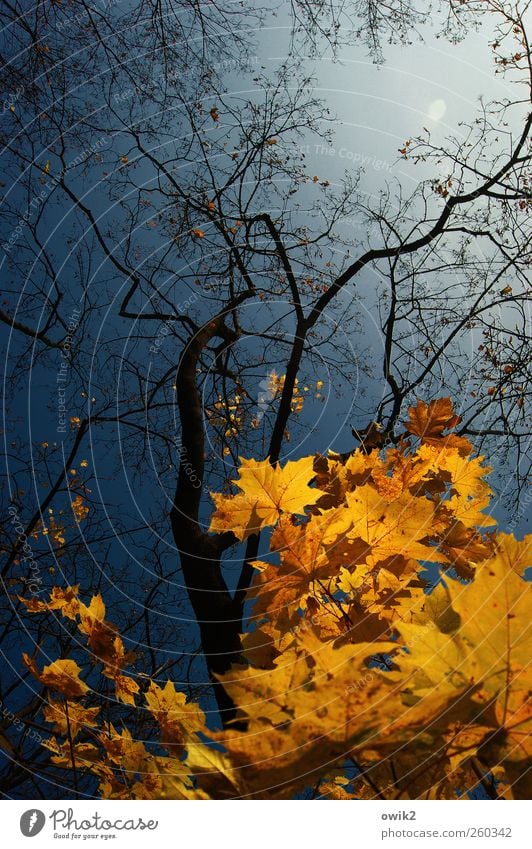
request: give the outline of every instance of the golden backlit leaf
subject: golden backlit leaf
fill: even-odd
[[[532,567],[532,535],[527,535],[519,542],[512,534],[498,533],[495,539],[495,545],[501,561],[507,569],[513,569],[518,575],[524,575],[525,571]]]
[[[228,496],[215,493],[210,493],[216,505],[216,510],[211,519],[210,532],[232,530],[239,540],[243,540],[267,526],[275,524],[282,513],[302,515],[306,506],[314,505],[323,493],[318,488],[312,488],[308,485],[314,476],[312,456],[296,461],[288,461],[283,468],[279,466],[272,467],[268,460],[260,461],[241,459],[238,481],[234,481],[242,492],[238,495]]]
[[[74,698],[78,696],[83,696],[89,689],[87,685],[79,678],[80,668],[75,661],[67,659],[59,659],[44,667],[39,676],[39,678],[43,684],[51,689],[56,690],[68,698]]]
[[[371,554],[375,560],[383,559],[398,554],[417,559],[441,562],[441,556],[433,546],[429,546],[424,540],[433,534],[438,525],[433,504],[427,499],[416,499],[408,493],[403,493],[391,502],[384,498],[371,485],[365,485],[347,493],[346,497],[353,523],[353,529],[348,535],[364,539],[371,547]]]
[[[134,679],[128,676],[119,673],[114,676],[115,686],[115,693],[117,698],[124,703],[134,706],[135,704],[135,700],[134,696],[139,692],[139,685]]]
[[[145,698],[148,709],[157,721],[161,729],[161,738],[164,743],[183,745],[197,732],[204,728],[205,716],[197,704],[187,702],[185,694],[175,690],[174,684],[169,680],[163,689],[152,680],[149,689],[145,694]]]
[[[53,725],[53,730],[57,733],[67,737],[69,731],[73,740],[83,728],[93,728],[97,726],[96,718],[101,710],[97,707],[86,708],[78,702],[69,700],[67,702],[50,699],[43,709],[43,716],[45,720]]]

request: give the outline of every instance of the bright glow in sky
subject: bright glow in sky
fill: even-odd
[[[442,99],[435,99],[430,105],[427,113],[430,120],[437,122],[441,120],[444,116],[447,110],[446,102]]]

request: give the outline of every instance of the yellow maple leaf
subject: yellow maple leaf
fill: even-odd
[[[346,494],[353,530],[348,532],[348,536],[362,538],[371,546],[371,554],[374,562],[398,554],[414,559],[441,562],[444,556],[433,547],[422,541],[432,535],[439,525],[435,516],[434,504],[427,499],[414,498],[408,493],[403,493],[392,502],[383,499],[377,490],[370,485],[364,485]]]
[[[148,690],[145,694],[146,703],[150,711],[160,726],[163,742],[172,745],[176,744],[182,745],[198,731],[204,729],[205,716],[197,704],[187,702],[185,694],[175,690],[174,684],[169,680],[163,689],[152,681]]]
[[[80,630],[84,633],[89,633],[86,629],[90,629],[90,625],[92,621],[104,621],[106,609],[100,592],[92,597],[89,606],[83,605],[80,610],[81,620]]]
[[[125,704],[135,705],[135,701],[134,697],[139,691],[139,686],[133,678],[122,674],[114,675],[116,697]]]
[[[522,576],[526,569],[531,567],[532,563],[532,535],[525,536],[520,542],[511,534],[502,533],[498,533],[495,540],[495,544],[500,558],[507,568],[512,569]]]
[[[442,502],[443,506],[453,514],[455,518],[468,528],[476,527],[481,528],[492,526],[496,524],[496,519],[485,511],[490,505],[490,494],[472,497],[456,495]]]
[[[438,456],[436,461],[439,468],[449,473],[451,481],[451,488],[461,499],[472,498],[478,498],[487,494],[491,494],[491,490],[488,484],[482,479],[492,471],[491,467],[483,466],[484,457],[480,456],[475,458],[467,457],[461,457],[456,450],[445,448],[438,452]]]
[[[445,687],[460,689],[478,687],[486,694],[485,698],[506,694],[513,678],[527,666],[532,650],[532,626],[527,623],[532,586],[507,567],[498,553],[478,566],[474,581],[465,586],[457,581],[449,581],[447,589],[449,606],[455,615],[452,631],[442,631],[434,622],[423,624],[396,622],[397,629],[410,646],[409,654],[400,660],[401,669],[415,669],[419,672],[417,691]]]
[[[127,728],[123,728],[120,734],[111,723],[108,734],[101,736],[100,740],[110,761],[126,773],[126,779],[136,774],[144,774],[150,772],[150,764],[153,760],[150,754],[142,742],[133,739],[131,732]]]
[[[232,530],[239,540],[243,540],[267,526],[275,524],[282,513],[303,514],[306,507],[314,504],[324,494],[321,490],[308,486],[309,481],[314,477],[313,458],[308,456],[297,461],[288,461],[284,467],[277,466],[273,467],[268,460],[260,461],[241,459],[241,465],[239,469],[239,479],[234,481],[242,492],[233,496],[211,493],[217,509],[211,519],[210,532]]]
[[[100,709],[97,707],[87,708],[79,702],[69,700],[65,702],[50,699],[43,710],[43,715],[45,720],[54,725],[54,731],[66,736],[69,732],[73,740],[80,731],[87,727],[93,728],[97,726],[96,718]]]
[[[44,685],[61,693],[68,698],[74,698],[78,696],[83,696],[89,688],[79,677],[81,670],[75,661],[67,659],[60,659],[44,667],[43,671],[39,674],[39,678]]]

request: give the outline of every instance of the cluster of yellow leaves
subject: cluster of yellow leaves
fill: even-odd
[[[528,798],[531,790],[527,769],[531,753],[531,681],[527,669],[531,652],[530,587],[523,574],[529,564],[530,538],[518,542],[512,535],[486,530],[495,524],[487,511],[491,491],[484,478],[489,470],[466,439],[452,432],[459,421],[448,398],[410,408],[404,436],[392,447],[306,458],[275,467],[267,461],[242,460],[235,495],[213,494],[216,509],[211,520],[211,531],[232,530],[240,541],[269,527],[269,554],[254,564],[257,573],[247,596],[254,601],[247,633],[242,636],[242,662],[219,679],[237,707],[238,728],[213,733],[205,727],[203,714],[169,683],[163,688],[151,681],[142,702],[156,722],[165,758],[151,753],[124,732],[95,732],[96,714],[89,714],[87,723],[109,755],[105,766],[89,753],[84,755],[89,770],[101,778],[100,793],[117,798],[219,798],[224,797],[289,798],[305,787],[317,786],[321,795],[336,798],[455,798],[484,779],[501,798]],[[98,659],[110,649],[110,640],[93,638],[93,631],[102,634],[103,603],[98,597],[76,610],[77,587],[63,596],[56,589],[45,607],[78,618]],[[87,700],[77,669],[59,661],[37,674],[42,682],[80,704]],[[429,593],[426,578],[428,568],[441,571],[442,578]],[[79,728],[79,716],[69,700],[71,720]],[[41,602],[26,602],[28,609],[39,613]],[[47,714],[59,733],[65,724]],[[61,758],[71,757],[64,742]]]
[[[286,375],[278,375],[274,370],[268,375],[267,388],[271,401],[275,401],[282,394],[285,382]],[[298,413],[302,412],[304,404],[304,393],[309,392],[309,386],[304,386],[300,392],[298,379],[296,378],[292,396],[291,406],[292,412]]]
[[[212,408],[206,408],[206,415],[211,425],[223,429],[225,439],[230,439],[236,437],[241,432],[244,421],[243,394],[237,392],[225,401],[220,395]]]
[[[219,396],[211,406],[207,406],[205,412],[209,423],[219,431],[221,441],[224,443],[223,454],[227,455],[231,453],[228,442],[237,438],[248,424],[255,429],[260,426],[266,406],[275,404],[282,394],[286,377],[273,371],[268,374],[267,379],[261,382],[259,386],[263,389],[258,398],[259,413],[249,420],[248,409],[244,403],[247,393],[243,387],[237,385],[237,391],[233,394],[226,397]],[[303,411],[306,396],[313,391],[312,383],[301,385],[296,377],[291,400],[291,412],[298,414]],[[315,385],[315,398],[324,400],[321,390],[324,384],[322,380],[316,380]],[[284,437],[289,441],[290,435],[287,430]]]
[[[67,526],[65,518],[58,519],[55,517],[53,508],[49,508],[47,522],[39,522],[32,536],[38,541],[40,535],[49,537],[55,547],[60,548],[65,544]],[[78,492],[70,503],[70,508],[77,524],[85,520],[90,512],[90,508],[86,504],[82,496]],[[66,513],[65,509],[61,509],[58,514],[63,518]],[[85,468],[88,465],[87,461],[82,461],[81,466]],[[71,470],[71,473],[76,474],[75,470]]]
[[[234,796],[236,789],[229,762],[219,749],[205,743],[200,735],[205,729],[205,715],[197,704],[187,702],[186,697],[169,681],[162,687],[149,679],[143,693],[136,679],[123,671],[135,658],[127,653],[114,625],[105,619],[105,606],[100,594],[94,595],[88,605],[81,602],[78,585],[64,589],[54,588],[47,601],[21,599],[30,614],[54,611],[75,622],[89,649],[92,667],[102,663],[102,674],[114,683],[116,701],[135,708],[141,698],[147,727],[147,714],[151,715],[160,730],[160,743],[168,752],[167,756],[156,756],[146,745],[134,739],[126,726],[119,730],[100,715],[100,704],[89,705],[89,701],[98,701],[98,694],[82,679],[80,666],[73,659],[59,659],[39,669],[35,659],[23,654],[23,662],[38,681],[51,693],[43,709],[43,717],[64,740],[53,736],[44,743],[52,752],[51,761],[61,767],[90,772],[98,777],[101,796],[108,798],[159,798],[208,799],[211,788],[211,773],[216,773],[216,791]],[[110,693],[106,693],[105,703],[108,710]]]
[[[261,400],[273,403],[281,396],[285,384],[286,374],[279,375],[274,371],[269,373],[266,383],[266,390],[265,397]],[[293,413],[301,413],[304,407],[305,396],[313,390],[310,384],[300,385],[296,377],[294,387],[292,392],[291,409]],[[315,398],[322,398],[320,391],[324,385],[322,380],[315,381]],[[256,427],[260,424],[260,419],[252,421],[252,426]]]
[[[521,575],[529,559],[529,539],[519,543],[512,537],[484,530],[496,524],[487,512],[491,491],[484,478],[490,470],[473,452],[468,440],[451,432],[459,421],[448,398],[410,408],[406,431],[396,448],[316,458],[312,468],[302,460],[290,471],[276,467],[255,481],[241,474],[238,496],[216,496],[211,530],[232,528],[239,538],[272,524],[269,558],[255,563],[257,574],[248,595],[255,600],[252,632],[243,638],[244,654],[250,665],[233,671],[222,679],[248,729],[247,737],[227,731],[223,738],[249,793],[288,795],[323,774],[323,765],[349,752],[365,775],[354,782],[356,796],[378,793],[393,798],[401,796],[456,797],[457,787],[472,786],[488,769],[518,796],[524,793],[527,734],[530,730],[530,678],[525,678],[530,639],[525,602],[531,590]],[[439,564],[449,577],[429,595],[422,576],[430,563]],[[298,498],[296,509],[283,502],[276,489],[279,485]]]
[[[247,422],[247,413],[244,403],[246,392],[241,386],[235,394],[229,396],[225,399],[219,396],[212,406],[206,408],[206,415],[210,423],[221,430],[225,440],[234,439],[241,433]],[[272,371],[264,382],[260,384],[264,391],[259,397],[259,407],[261,407],[261,414],[250,420],[251,427],[256,428],[260,426],[263,409],[265,404],[273,404],[282,394],[286,376]],[[291,410],[295,413],[301,413],[304,406],[305,396],[313,388],[309,385],[299,386],[299,382],[296,378],[291,401]],[[323,387],[323,381],[319,380],[316,383],[316,398],[323,398],[319,390]],[[223,453],[229,454],[228,450]]]
[[[39,536],[39,531],[44,537],[49,535],[54,545],[59,547],[65,544],[65,537],[64,535],[65,529],[63,521],[58,521],[53,514],[53,510],[50,509],[50,513],[47,525],[43,523],[39,526],[33,535],[37,540]]]
[[[100,594],[93,596],[88,606],[79,600],[79,585],[63,589],[54,587],[47,602],[36,598],[26,599],[21,596],[20,600],[31,614],[58,611],[66,618],[76,622],[78,630],[85,638],[93,664],[98,663],[103,664],[102,674],[114,681],[116,698],[126,704],[134,705],[134,695],[140,690],[137,682],[122,670],[132,661],[132,656],[126,652],[122,639],[117,632],[116,627],[105,619],[105,606]],[[82,694],[78,691],[83,687],[85,692],[88,688],[78,680],[80,669],[72,660],[59,660],[39,673],[33,661],[24,655],[24,660],[31,670],[42,683],[58,691],[66,698]],[[57,668],[57,664],[70,664],[67,668]]]

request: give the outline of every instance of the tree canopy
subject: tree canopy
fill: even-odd
[[[527,799],[531,791],[526,769],[530,758],[530,584],[523,579],[531,538],[519,542],[511,535],[487,530],[495,523],[487,511],[491,490],[484,478],[490,471],[466,439],[446,430],[459,422],[448,398],[410,408],[406,429],[396,447],[305,458],[272,467],[269,461],[242,460],[237,494],[212,494],[216,505],[209,531],[234,533],[238,540],[272,527],[266,558],[252,562],[254,576],[246,595],[254,602],[242,641],[242,657],[218,681],[236,706],[236,715],[223,731],[213,732],[200,708],[169,680],[140,679],[99,593],[84,603],[79,585],[53,589],[48,600],[21,599],[32,614],[53,612],[75,624],[93,670],[82,670],[72,658],[60,658],[42,668],[26,654],[23,661],[50,696],[42,714],[55,733],[46,740],[52,762],[72,771],[95,775],[101,797],[123,799],[289,798],[310,786],[314,795],[341,799],[454,798],[481,781],[494,796]],[[80,675],[95,676],[95,668],[114,685],[107,706],[92,705],[94,691]],[[427,594],[425,572],[429,563],[440,563],[446,578]]]

